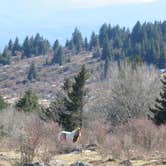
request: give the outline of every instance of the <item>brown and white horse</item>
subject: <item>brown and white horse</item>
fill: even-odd
[[[75,143],[78,142],[79,138],[81,135],[81,129],[79,128],[77,128],[71,132],[67,131],[61,131],[58,135],[58,140],[61,142]]]

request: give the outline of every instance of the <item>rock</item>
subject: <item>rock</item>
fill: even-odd
[[[70,165],[71,166],[92,166],[92,165],[88,163],[84,163],[80,161],[77,161],[77,162]]]
[[[29,163],[24,163],[23,166],[35,166],[33,164]]]
[[[131,162],[129,161],[131,160],[125,160],[121,162],[120,165],[121,166],[133,166]]]
[[[50,161],[51,166],[66,166],[70,165],[66,163],[68,162],[61,160],[56,160],[56,162],[55,163],[51,162]]]
[[[24,163],[23,166],[48,166],[50,165],[45,165],[42,163],[37,162],[33,164],[29,163]]]
[[[85,150],[89,150],[94,151],[96,150],[97,146],[96,144],[89,144],[85,145]]]
[[[81,149],[75,149],[71,150],[70,154],[77,154],[81,153]]]
[[[42,163],[37,162],[32,165],[34,166],[46,166]]]

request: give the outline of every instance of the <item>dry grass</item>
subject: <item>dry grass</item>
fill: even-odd
[[[119,166],[120,160],[115,160],[107,158],[102,158],[102,156],[97,152],[89,152],[83,151],[83,153],[81,154],[70,154],[56,155],[52,158],[52,162],[55,163],[59,161],[63,161],[67,165],[69,166],[70,164],[75,162],[77,161],[81,161],[85,162],[90,163],[93,165],[98,166]],[[0,152],[1,157],[0,158],[0,166],[12,166],[12,164],[13,162],[18,160],[19,158],[19,154],[12,151],[10,152]],[[165,165],[164,161],[162,164],[162,160],[158,159],[152,159],[150,160],[131,160],[133,166],[163,166]],[[34,161],[39,161],[36,157]]]
[[[86,65],[87,63],[88,68],[94,68],[94,65],[88,65],[88,63],[92,61],[92,56],[89,52],[84,55],[84,53],[79,54],[81,55],[72,55],[70,63],[67,63],[62,66],[57,65],[59,64],[53,65],[44,65],[46,61],[47,58],[51,59],[50,55],[34,57],[26,59],[19,60],[9,65],[1,66],[0,69],[0,94],[3,94],[4,98],[5,96],[9,102],[14,103],[13,98],[17,99],[17,97],[19,97],[23,95],[26,90],[30,88],[42,99],[50,99],[54,98],[57,91],[61,86],[64,80],[64,78],[72,76],[76,74],[79,70],[81,65],[85,63]],[[31,82],[28,82],[24,83],[27,77],[27,74],[30,66],[32,62],[34,62],[36,66],[38,77],[35,81]]]

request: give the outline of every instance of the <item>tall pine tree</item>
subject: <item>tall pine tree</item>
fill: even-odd
[[[166,77],[164,74],[163,79],[161,79],[162,85],[162,92],[160,92],[160,98],[157,98],[156,101],[155,108],[152,109],[151,107],[150,110],[154,115],[153,121],[154,120],[156,124],[160,125],[162,124],[166,124]]]
[[[104,43],[102,51],[102,55],[101,59],[104,60],[108,57],[110,60],[111,58],[111,49],[110,44],[108,40],[107,39]]]
[[[72,40],[74,44],[75,48],[77,52],[80,52],[83,46],[83,40],[81,32],[76,28],[75,27],[74,33],[72,35]]]
[[[11,39],[10,40],[8,44],[8,50],[12,51],[13,47],[13,43]]]
[[[23,47],[24,55],[23,56],[27,57],[31,57],[31,48],[30,44],[29,37],[27,36],[24,41],[23,43]]]
[[[17,51],[21,51],[21,46],[20,46],[18,37],[17,36],[13,45],[12,54],[13,55],[15,55],[16,50]]]
[[[54,52],[57,52],[58,49],[60,45],[59,46],[59,42],[60,41],[56,40],[53,45],[53,48]]]
[[[77,127],[81,127],[82,125],[83,111],[83,107],[85,103],[85,97],[87,93],[87,88],[85,88],[85,86],[86,82],[89,77],[87,69],[86,70],[85,65],[83,65],[80,72],[78,74],[74,79],[74,84],[73,82],[72,86],[66,86],[64,87],[69,87],[65,89],[66,95],[64,101],[64,105],[66,109],[66,113],[65,111],[64,114],[61,115],[63,118],[61,122],[63,127],[67,130],[72,130],[76,128]],[[70,88],[72,89],[67,89]]]

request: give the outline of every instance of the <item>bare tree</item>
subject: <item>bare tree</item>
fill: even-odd
[[[112,123],[126,122],[130,118],[136,118],[143,117],[147,116],[148,111],[148,107],[153,104],[154,101],[159,92],[160,86],[159,75],[156,69],[152,66],[148,66],[144,64],[136,66],[138,67],[133,68],[132,64],[126,62],[122,62],[120,66],[115,63],[112,63],[110,69],[110,75],[108,80],[92,85],[90,95],[89,101],[85,107],[85,109],[88,112],[97,111],[106,117],[111,120]]]

